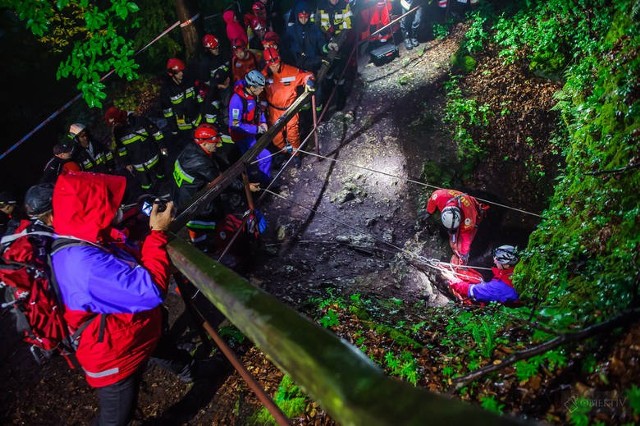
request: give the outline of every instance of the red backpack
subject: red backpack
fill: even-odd
[[[63,316],[64,308],[57,286],[51,279],[49,256],[54,236],[52,232],[40,231],[28,221],[23,221],[15,234],[2,238],[0,248],[0,287],[4,288],[5,303],[2,303],[2,309],[12,309],[15,316],[18,330],[23,340],[31,345],[31,352],[39,364],[58,353],[64,356],[73,369],[74,363],[70,357],[75,350],[74,343],[79,333],[71,336]]]

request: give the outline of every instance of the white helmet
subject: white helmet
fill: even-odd
[[[86,129],[86,125],[79,123],[75,123],[69,126],[69,137],[73,139],[74,138],[79,134]]]
[[[518,262],[519,258],[517,250],[517,247],[509,245],[503,245],[496,248],[493,253],[494,258],[494,262],[501,265],[514,266]]]
[[[442,210],[441,215],[441,220],[444,227],[450,232],[455,232],[461,224],[462,216],[461,212],[459,208],[455,206],[447,206]]]

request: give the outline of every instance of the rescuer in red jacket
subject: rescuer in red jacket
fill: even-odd
[[[264,50],[264,58],[267,65],[263,71],[266,78],[265,94],[268,105],[268,123],[271,127],[286,111],[293,103],[304,88],[313,89],[313,74],[282,62],[278,51],[272,47]],[[300,148],[299,117],[297,113],[273,139],[273,144],[281,150],[286,148],[290,153]],[[299,168],[301,164],[300,156],[294,152],[294,165]]]
[[[488,207],[477,201],[474,197],[456,190],[448,189],[439,189],[432,193],[427,203],[426,208],[420,215],[422,219],[426,219],[438,209],[441,213],[441,221],[443,225],[449,233],[449,241],[453,254],[450,263],[466,265],[468,261],[471,244],[476,234],[478,225],[483,218]]]
[[[150,232],[143,243],[140,257],[122,240],[122,236],[111,227],[117,220],[119,209],[125,190],[125,177],[79,172],[70,172],[59,177],[53,192],[54,231],[64,237],[53,243],[52,266],[60,288],[61,297],[65,306],[65,318],[72,332],[81,330],[76,356],[89,384],[97,389],[100,406],[97,424],[127,425],[134,413],[139,385],[144,367],[159,342],[162,332],[163,316],[161,306],[169,284],[170,263],[166,249],[168,238],[167,231],[173,217],[173,205],[169,202],[165,211],[159,212],[155,203],[150,218]]]

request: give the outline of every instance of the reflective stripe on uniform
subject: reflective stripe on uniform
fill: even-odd
[[[84,371],[86,375],[92,378],[101,378],[113,375],[119,373],[119,367],[109,369],[98,372],[91,372],[85,369]]]
[[[156,155],[149,160],[143,163],[139,164],[134,164],[133,167],[138,171],[144,172],[145,171],[151,168],[157,164],[159,160],[159,155]]]
[[[212,230],[216,228],[216,222],[214,221],[196,220],[192,220],[188,222],[187,222],[186,226],[189,228],[193,229],[206,230]]]
[[[181,166],[177,159],[174,164],[173,178],[178,187],[181,187],[183,182],[186,182],[190,184],[194,182],[195,178],[187,173]]]
[[[124,145],[128,145],[135,142],[146,139],[149,135],[145,129],[141,129],[137,130],[132,133],[126,135],[119,138],[120,142]]]

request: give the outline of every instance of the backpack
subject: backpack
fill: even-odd
[[[0,241],[0,288],[4,289],[4,302],[1,309],[11,309],[16,319],[17,330],[24,341],[30,345],[30,350],[37,363],[41,364],[56,354],[62,355],[67,361],[70,367],[74,368],[77,364],[73,356],[81,333],[91,321],[88,321],[72,335],[64,318],[64,305],[61,300],[59,289],[51,270],[50,255],[55,235],[51,232],[38,230],[29,222],[21,224],[16,234],[3,237]]]

